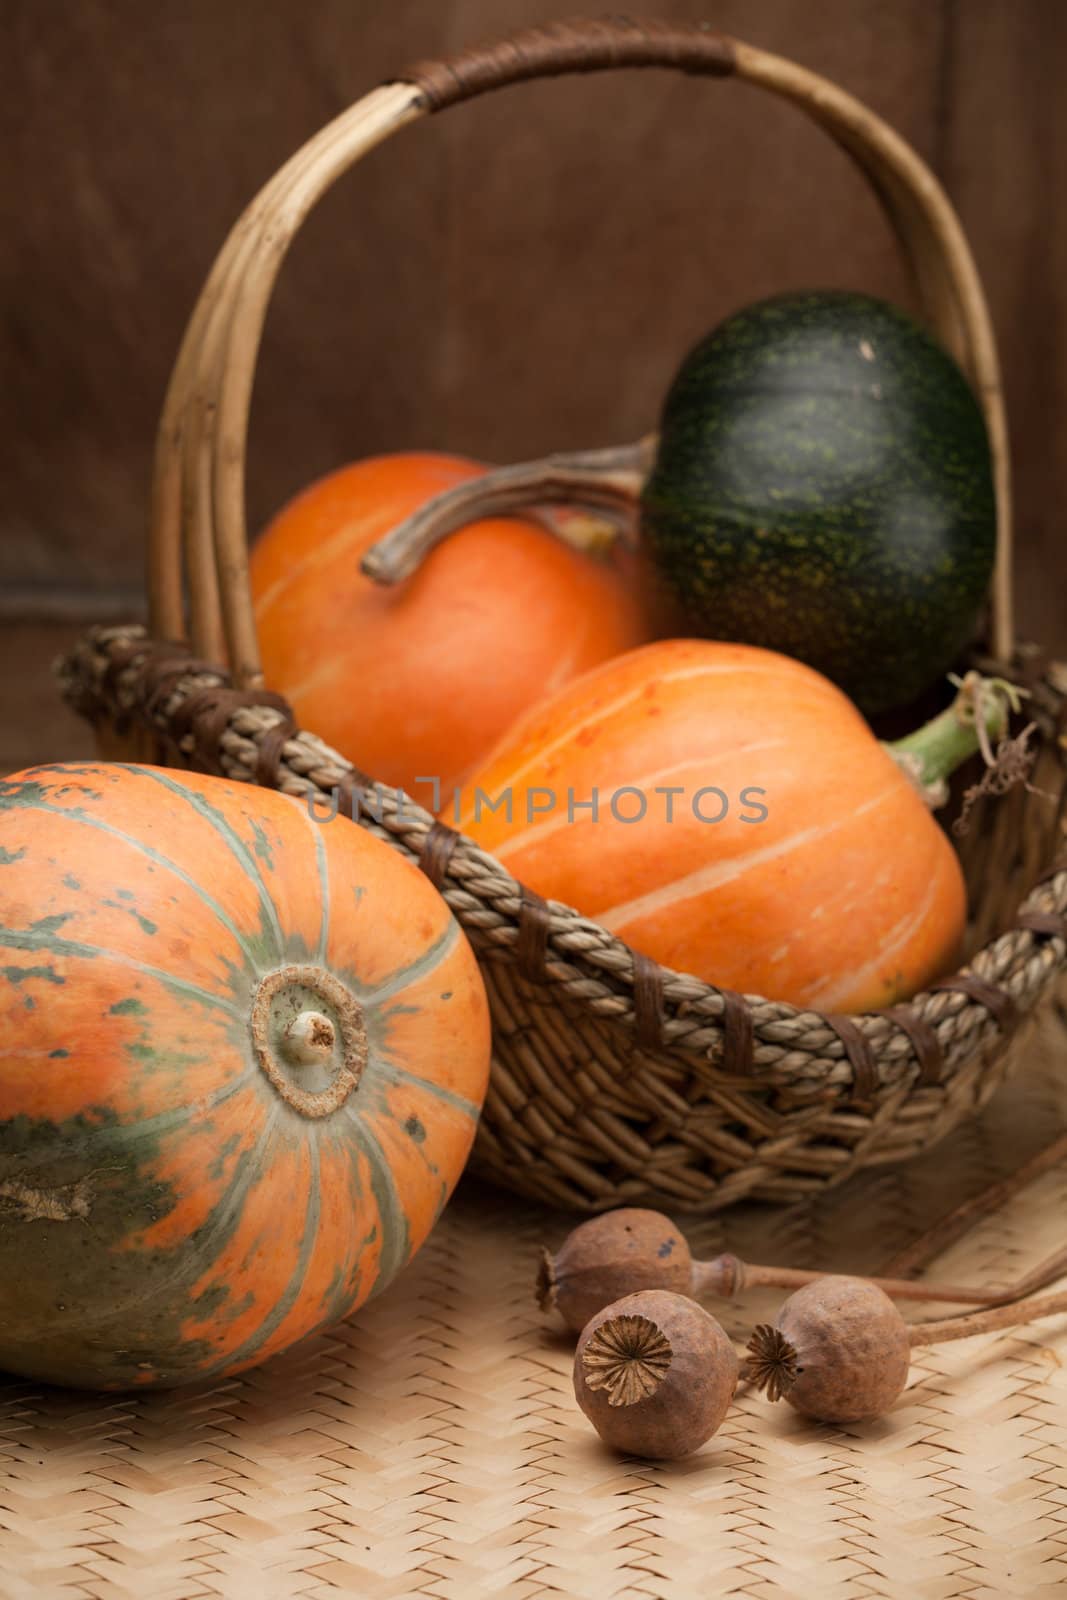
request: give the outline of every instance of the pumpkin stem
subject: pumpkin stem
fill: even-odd
[[[367,1061],[369,1047],[363,1007],[337,975],[318,965],[290,964],[267,974],[260,980],[252,997],[249,1019],[252,1046],[259,1065],[270,1084],[290,1108],[308,1118],[323,1118],[338,1110],[358,1086]]]
[[[997,759],[992,740],[1001,741],[1006,735],[1010,714],[1019,710],[1025,691],[1003,678],[985,678],[971,670],[962,679],[953,675],[950,679],[959,691],[950,706],[919,729],[885,747],[915,783],[931,808],[943,804],[947,798],[947,779],[957,768],[980,750],[988,767],[994,767]]]
[[[427,554],[449,534],[479,519],[525,510],[567,543],[588,553],[601,553],[621,529],[636,527],[637,501],[655,455],[657,436],[650,435],[635,444],[598,450],[553,454],[539,460],[502,467],[434,497],[365,552],[360,565],[364,575],[383,585],[395,584],[413,573]],[[573,510],[566,516],[543,508],[564,505]]]
[[[294,1065],[311,1065],[329,1061],[333,1053],[336,1037],[336,1031],[332,1022],[326,1015],[318,1011],[302,1011],[286,1026],[279,1045],[287,1059]]]

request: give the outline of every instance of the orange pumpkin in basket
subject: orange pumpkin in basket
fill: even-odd
[[[966,916],[964,887],[958,860],[915,786],[844,695],[825,678],[795,660],[750,646],[678,640],[649,645],[592,671],[521,719],[464,788],[461,824],[467,833],[541,896],[569,903],[657,961],[727,987],[832,1012],[890,1005],[954,964]]]
[[[489,1028],[484,988],[471,950],[443,901],[414,866],[351,821],[313,822],[300,803],[247,785],[144,767],[73,765],[29,769],[0,784],[0,1367],[57,1382],[110,1389],[223,1376],[259,1362],[350,1312],[402,1268],[429,1232],[467,1158],[488,1076]]]
[[[251,579],[266,682],[289,698],[299,720],[376,780],[405,788],[425,804],[430,794],[416,780],[437,777],[446,790],[479,762],[516,717],[545,693],[647,637],[632,581],[619,559],[587,557],[531,522],[509,519],[484,520],[463,529],[428,554],[415,574],[395,588],[382,587],[361,574],[359,561],[368,548],[430,498],[484,471],[473,463],[444,455],[411,453],[370,458],[335,472],[308,488],[279,512],[252,552]]]

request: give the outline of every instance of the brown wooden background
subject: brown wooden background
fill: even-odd
[[[441,447],[497,459],[632,437],[653,423],[664,384],[686,345],[732,307],[785,286],[842,284],[908,299],[889,233],[851,166],[795,111],[744,86],[634,73],[516,88],[409,130],[363,164],[316,211],[284,271],[270,316],[255,404],[251,480],[254,524],[301,484],[339,462],[385,447]],[[8,219],[0,233],[3,327],[0,355],[0,582],[9,619],[75,603],[87,612],[128,608],[137,595],[153,424],[183,325],[213,255],[240,209],[279,163],[326,119],[405,62],[569,11],[567,0],[30,0],[0,0],[0,159]],[[919,147],[955,198],[988,286],[1005,362],[1018,490],[1022,618],[1028,633],[1065,648],[1067,336],[1067,99],[1067,4],[1062,0],[644,0],[648,12],[709,23],[823,72],[867,101]]]

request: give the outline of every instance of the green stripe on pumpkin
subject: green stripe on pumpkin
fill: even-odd
[[[319,939],[314,958],[321,966],[328,966],[327,956],[330,922],[330,886],[327,856],[321,823],[315,822],[306,809],[301,806],[301,810],[314,837],[317,867],[320,888],[321,908],[321,918]]]
[[[95,1159],[106,1159],[106,1147],[121,1149],[134,1146],[142,1140],[162,1137],[183,1127],[194,1117],[201,1118],[218,1107],[247,1085],[259,1068],[247,1068],[206,1098],[191,1104],[173,1108],[137,1122],[87,1122],[83,1112],[55,1126],[57,1131],[54,1137],[47,1140],[34,1139],[30,1147],[4,1148],[3,1135],[7,1132],[18,1135],[17,1123],[0,1124],[0,1160],[32,1154],[35,1167],[44,1170],[51,1161],[69,1158],[72,1152],[88,1147]]]
[[[280,1118],[282,1105],[279,1100],[268,1110],[264,1124],[253,1145],[240,1154],[227,1187],[192,1237],[192,1246],[185,1256],[188,1267],[186,1275],[198,1279],[214,1270],[222,1253],[235,1235],[244,1213],[244,1206],[253,1183],[261,1177]],[[209,1299],[213,1302],[226,1292],[228,1286],[220,1281],[189,1303],[189,1319],[195,1320],[206,1315],[206,1308],[199,1306],[199,1300]],[[219,1359],[219,1365],[228,1365],[233,1358],[228,1355]]]
[[[428,1095],[461,1112],[476,1124],[481,1114],[479,1106],[468,1099],[444,1086],[422,1078],[388,1059],[388,1053],[380,1047],[371,1053],[366,1071],[374,1077],[379,1077],[394,1087],[409,1087]]]
[[[198,1279],[208,1272],[232,1237],[241,1219],[245,1199],[253,1182],[261,1174],[261,1165],[269,1145],[276,1116],[273,1112],[256,1142],[238,1158],[233,1175],[223,1194],[191,1238],[182,1245],[172,1246],[168,1252],[175,1260],[175,1279],[179,1282]],[[107,1321],[118,1313],[124,1315],[131,1309],[162,1297],[163,1292],[157,1284],[143,1295],[126,1297],[117,1305],[111,1303],[101,1306],[98,1315],[83,1315],[83,1326],[93,1326]],[[200,1316],[196,1301],[190,1301],[190,1317]],[[205,1294],[212,1295],[217,1292],[214,1287]]]
[[[391,1168],[379,1142],[355,1104],[351,1101],[343,1108],[356,1129],[355,1142],[367,1159],[371,1174],[371,1187],[379,1217],[382,1239],[372,1296],[384,1289],[406,1263],[411,1256],[411,1239],[407,1218],[397,1190]]]
[[[400,989],[432,972],[452,950],[458,940],[459,932],[458,924],[450,914],[448,923],[442,932],[425,951],[411,962],[400,967],[374,987],[364,989],[360,998],[373,1005],[381,1005]]]
[[[280,960],[285,956],[286,940],[281,927],[278,911],[256,859],[224,815],[203,796],[168,777],[164,772],[130,764],[128,769],[161,785],[177,796],[203,817],[227,845],[257,889],[265,922],[269,927],[276,943],[275,956]]]
[[[233,1003],[199,986],[165,971],[112,950],[75,941],[62,939],[49,930],[19,930],[0,926],[0,947],[33,952],[43,950],[55,955],[87,959],[103,958],[116,964],[155,979],[165,986],[202,1004],[224,1012],[238,1022],[246,1021],[246,1013]]]
[[[296,1265],[285,1290],[254,1332],[238,1348],[203,1370],[205,1376],[224,1366],[228,1368],[256,1360],[273,1333],[279,1328],[296,1303],[307,1276],[314,1253],[321,1211],[321,1180],[318,1141],[312,1136],[305,1145],[309,1156],[308,1209]]]
[[[144,843],[118,827],[90,814],[80,807],[58,807],[45,801],[29,798],[13,801],[0,796],[0,809],[20,809],[40,812],[74,821],[112,837],[131,847],[153,863],[171,872],[198,896],[233,937],[243,952],[250,971],[258,970],[256,958],[245,934],[241,932],[225,910],[206,888],[176,863],[150,845]]]

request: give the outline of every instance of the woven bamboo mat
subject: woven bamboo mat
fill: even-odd
[[[809,1424],[746,1393],[715,1440],[690,1461],[662,1467],[609,1455],[575,1410],[570,1384],[571,1345],[536,1312],[530,1295],[537,1243],[560,1240],[569,1223],[483,1187],[465,1186],[417,1262],[380,1301],[309,1348],[237,1380],[172,1395],[99,1398],[0,1381],[0,1590],[5,1600],[54,1596],[324,1600],[329,1596],[607,1600],[687,1600],[714,1595],[805,1600],[987,1600],[1067,1593],[1067,1329],[1061,1321],[919,1352],[909,1389],[890,1419],[843,1429]],[[729,1247],[745,1258],[874,1270],[928,1222],[1024,1159],[1067,1123],[1067,1031],[1051,1019],[1030,1047],[1026,1064],[981,1117],[919,1163],[872,1173],[788,1212],[752,1208],[697,1222],[688,1231],[702,1254]],[[1067,1166],[1049,1174],[941,1257],[937,1270],[956,1281],[1012,1279],[1062,1242],[1067,1206]],[[736,1336],[773,1309],[777,1297],[759,1293],[727,1306],[722,1318]]]

